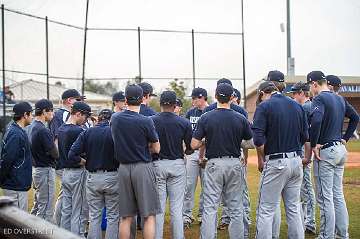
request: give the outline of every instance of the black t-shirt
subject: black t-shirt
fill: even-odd
[[[45,125],[40,121],[35,120],[33,123],[30,137],[31,146],[31,150],[33,159],[34,167],[55,167],[56,163],[56,159],[51,156],[50,152],[56,147],[53,141],[53,138],[51,133],[49,129],[45,127]]]
[[[342,131],[346,108],[344,99],[330,91],[324,91],[312,99],[312,112],[310,133],[311,141],[311,146],[314,147],[318,144],[324,144],[336,141],[341,141],[342,137]]]
[[[241,114],[246,118],[248,118],[248,114],[245,109],[240,106],[233,103],[231,103],[230,106],[231,109]],[[205,108],[204,113],[211,111],[217,108],[217,102],[215,102],[213,103],[207,107]]]
[[[120,163],[125,163],[148,162],[152,161],[152,159],[149,150],[148,144],[158,142],[158,136],[155,130],[154,124],[151,118],[142,115],[136,112],[125,110],[124,112],[120,112],[116,113],[112,116],[110,125],[111,127],[111,131],[114,143],[114,147],[115,157]]]
[[[198,140],[205,138],[206,148],[206,157],[209,159],[224,156],[241,157],[241,144],[242,140],[248,140],[252,138],[252,134],[249,123],[244,116],[230,109],[217,108],[202,115],[198,122],[197,127],[193,135],[194,138]]]
[[[83,130],[80,126],[72,124],[64,124],[58,128],[58,139],[59,159],[61,168],[79,168],[80,166],[79,164],[80,160],[73,161],[68,158],[68,154],[72,145],[76,140],[80,134]]]
[[[308,124],[306,114],[302,106],[290,98],[279,93],[275,93],[267,100],[258,105],[255,112],[253,124],[254,144],[257,146],[265,145],[264,151],[266,155],[274,154],[278,153],[295,152],[301,153],[302,146],[308,139]]]
[[[139,115],[140,114],[144,116],[152,116],[156,114],[156,112],[150,107],[144,104],[141,104],[140,107]]]
[[[83,154],[85,154],[86,160],[86,169],[90,171],[103,170],[113,170],[118,168],[119,164],[115,159],[114,154],[114,149],[112,137],[110,128],[109,123],[105,121],[106,122],[101,122],[97,125],[88,129],[80,134],[76,141],[72,146],[68,156],[71,161],[80,161],[79,157]]]
[[[193,131],[195,131],[197,123],[201,116],[204,112],[204,111],[195,107],[187,111],[185,117],[190,121],[192,128]]]
[[[156,130],[158,134],[161,147],[160,153],[157,155],[153,155],[153,158],[168,159],[173,160],[178,159],[184,157],[183,142],[185,142],[186,147],[191,150],[190,143],[191,143],[192,131],[190,122],[188,120],[176,115],[175,113],[167,112],[163,112],[151,117],[154,122]]]

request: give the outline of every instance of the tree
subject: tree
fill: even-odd
[[[86,80],[85,83],[84,87],[85,91],[88,91],[100,94],[109,95],[110,95],[114,94],[117,90],[118,86],[112,82],[108,82],[104,84],[100,83],[97,83],[92,80]]]
[[[183,114],[189,110],[192,106],[192,100],[186,97],[187,87],[185,86],[183,81],[179,81],[181,80],[175,78],[173,81],[169,82],[169,86],[168,90],[172,90],[176,93],[177,97],[178,98],[183,102],[183,106],[181,114]]]

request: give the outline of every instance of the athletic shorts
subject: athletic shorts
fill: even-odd
[[[129,217],[139,215],[142,217],[153,216],[161,213],[160,201],[159,200],[154,167],[152,162],[148,163],[142,162],[130,164],[120,164],[118,172],[119,174],[120,203],[120,217]]]

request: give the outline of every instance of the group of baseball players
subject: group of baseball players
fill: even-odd
[[[209,105],[207,91],[202,88],[194,88],[191,95],[193,106],[184,117],[180,116],[182,104],[174,91],[164,90],[159,97],[161,112],[157,113],[148,106],[151,97],[156,96],[151,85],[146,83],[128,85],[124,91],[113,94],[113,109],[102,109],[95,120],[90,107],[76,89],[66,90],[62,95],[63,107],[55,112],[51,101],[42,99],[35,103],[35,119],[32,115],[33,107],[25,101],[14,105],[14,121],[8,126],[2,142],[0,166],[0,186],[6,196],[12,197],[19,208],[28,210],[27,192],[32,186],[35,190],[33,207],[31,213],[83,237],[94,239],[102,238],[101,222],[105,207],[107,220],[106,239],[125,238],[135,238],[137,225],[141,227],[143,238],[163,238],[164,219],[167,199],[169,206],[172,238],[184,238],[184,229],[190,228],[195,220],[193,213],[195,192],[200,177],[201,190],[197,220],[201,224],[200,233],[203,239],[216,238],[218,230],[228,229],[229,238],[250,238],[249,227],[251,223],[249,194],[247,182],[247,161],[249,148],[256,148],[258,159],[258,169],[261,173],[256,214],[256,238],[280,238],[281,213],[280,204],[282,198],[284,204],[288,229],[288,238],[304,238],[306,232],[316,234],[315,213],[315,195],[312,184],[311,169],[313,165],[316,199],[320,209],[320,226],[318,238],[349,238],[348,229],[349,219],[343,192],[342,181],[347,152],[345,146],[359,123],[359,115],[350,104],[338,94],[342,81],[336,76],[330,75],[326,76],[320,71],[312,71],[307,76],[306,82],[300,82],[291,87],[291,92],[283,92],[286,87],[283,74],[278,71],[270,71],[267,78],[258,87],[257,105],[253,121],[249,122],[247,112],[240,105],[241,95],[229,79],[218,79],[215,96],[217,102]],[[55,200],[56,174],[59,179],[60,187],[55,206]],[[343,134],[344,117],[350,118],[348,126]],[[222,205],[222,215],[218,221],[218,207]]]

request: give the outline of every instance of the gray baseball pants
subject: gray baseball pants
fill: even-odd
[[[209,160],[205,168],[203,186],[204,208],[201,227],[201,239],[211,239],[216,238],[217,228],[217,211],[222,195],[227,206],[230,217],[230,223],[228,228],[230,239],[239,238],[244,238],[243,217],[243,202],[244,180],[242,165],[238,158],[230,158],[225,157],[221,158],[214,158]]]
[[[87,171],[83,168],[73,168],[69,169],[67,168],[63,170],[62,185],[63,190],[62,199],[61,227],[74,233],[78,235],[83,236],[85,232],[86,220],[84,211],[85,211],[84,205],[85,205],[84,201],[86,201],[86,185]]]
[[[14,202],[14,206],[15,206],[27,212],[28,212],[28,192],[26,191],[17,191],[5,189],[2,189],[3,191],[4,196],[6,196],[10,197],[15,200]]]
[[[54,216],[53,220],[56,225],[59,226],[61,225],[62,204],[63,191],[62,186],[62,181],[63,169],[60,169],[55,171],[56,177],[59,181],[60,182],[59,185],[60,188],[59,189],[58,196],[55,205]]]
[[[203,183],[203,174],[204,170],[199,166],[199,151],[197,150],[192,154],[188,156],[187,155],[186,164],[186,185],[184,201],[183,212],[183,218],[184,222],[191,222],[193,217],[192,215],[192,211],[194,207],[194,200],[196,185],[197,187],[198,178],[200,175],[200,181],[202,185]],[[200,194],[199,207],[199,212],[198,217],[202,217],[203,207],[203,189],[202,189]]]
[[[160,239],[163,238],[163,231],[165,211],[166,201],[169,197],[172,236],[173,239],[184,239],[184,231],[182,214],[185,189],[186,177],[186,172],[185,163],[183,159],[171,160],[164,160],[159,160],[154,162],[154,165],[156,174],[158,190],[162,213],[156,215],[156,239]]]
[[[348,230],[349,222],[349,218],[343,191],[343,179],[344,167],[347,157],[347,152],[345,146],[340,144],[321,150],[320,153],[321,160],[314,160],[314,173],[317,201],[320,208],[320,226],[319,239],[334,238],[336,233],[336,238],[349,238]]]
[[[304,229],[308,229],[315,232],[316,231],[315,212],[315,195],[314,190],[312,185],[311,172],[311,164],[309,164],[304,167],[303,172],[303,181],[301,187],[301,192],[302,208],[304,223]]]
[[[280,201],[282,196],[284,202],[288,227],[288,238],[297,239],[304,239],[304,231],[302,225],[300,206],[300,191],[303,174],[303,167],[301,158],[293,153],[288,153],[286,158],[271,160],[266,159],[260,182],[259,193],[259,200],[257,212],[256,238],[262,239],[273,238],[273,221],[275,217],[276,211],[280,212]]]
[[[54,201],[55,193],[55,169],[51,167],[35,167],[33,171],[33,185],[35,190],[34,201],[34,205],[31,213],[50,222],[54,221],[53,220]]]
[[[243,167],[244,185],[243,204],[244,216],[243,214],[244,234],[244,238],[249,238],[249,233],[251,222],[251,217],[250,198],[247,183],[246,177],[247,175],[247,167],[245,164]],[[223,207],[221,218],[221,222],[225,224],[230,224],[230,217],[227,206],[224,202],[224,197],[222,197],[222,201]]]
[[[93,173],[89,172],[87,178],[86,190],[88,203],[89,203],[89,217],[90,221],[88,234],[87,239],[95,239],[102,238],[101,221],[102,223],[102,211],[105,205],[106,208],[107,228],[105,236],[105,239],[118,239],[119,223],[119,196],[118,173],[117,171],[111,172],[98,171]]]

